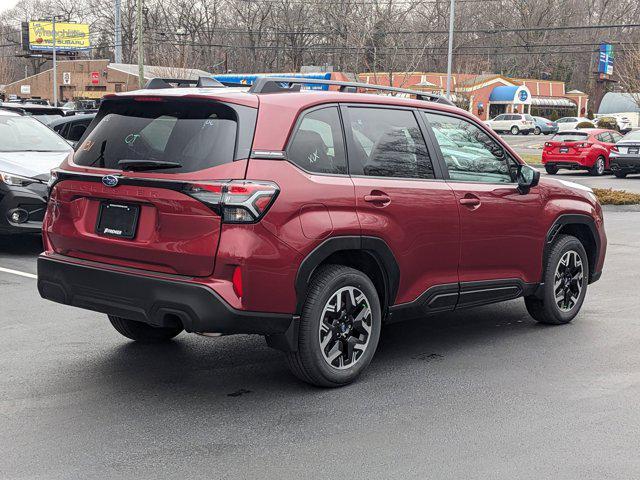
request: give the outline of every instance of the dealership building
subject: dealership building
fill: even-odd
[[[497,74],[452,74],[452,86],[453,100],[460,106],[468,110],[483,121],[502,113],[528,113],[541,116],[550,116],[554,112],[559,116],[585,116],[588,111],[588,95],[578,90],[567,91],[564,81],[512,78]],[[445,94],[447,75],[442,73],[408,72],[396,72],[391,75],[394,86],[441,94]],[[358,76],[362,82],[384,85],[389,85],[389,73],[363,73]]]
[[[62,101],[77,99],[98,99],[106,94],[133,90],[138,88],[138,65],[128,64],[111,63],[107,60],[64,60],[57,62],[57,78],[58,98]],[[52,91],[53,79],[53,69],[49,69],[42,72],[4,86],[4,94],[6,98],[14,95],[23,98],[39,98],[50,99],[54,96]],[[144,66],[144,75],[145,81],[153,77],[174,78],[197,78],[201,76],[210,77],[212,74],[202,70],[194,69],[185,69],[172,67]]]

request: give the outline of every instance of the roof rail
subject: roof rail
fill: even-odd
[[[149,79],[144,88],[147,89],[160,89],[173,88],[173,83],[178,87],[214,88],[224,87],[225,85],[211,77],[204,77],[202,76],[197,79],[184,79],[162,78],[157,77]]]
[[[258,77],[249,90],[249,93],[280,93],[296,91],[300,91],[302,86],[306,84],[315,85],[339,86],[341,92],[356,93],[359,89],[383,91],[413,95],[420,100],[425,100],[448,105],[455,106],[453,102],[443,96],[431,93],[422,92],[414,90],[366,83],[318,79],[313,79],[301,77]],[[283,84],[289,84],[285,87]]]

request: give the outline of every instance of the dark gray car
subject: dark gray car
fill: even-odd
[[[15,113],[0,110],[0,234],[21,233],[40,233],[47,202],[47,183],[52,169],[60,165],[72,150],[70,145],[61,137],[33,118]]]
[[[630,174],[640,173],[640,130],[636,130],[628,133],[620,140],[616,144],[615,148],[610,153],[610,168],[616,177],[623,178]]]

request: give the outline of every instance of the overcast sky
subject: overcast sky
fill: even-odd
[[[4,12],[3,11],[13,7],[17,2],[19,0],[0,0],[0,12]]]

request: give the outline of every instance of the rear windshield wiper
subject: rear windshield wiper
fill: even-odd
[[[122,170],[141,171],[163,169],[179,168],[183,166],[182,164],[175,162],[155,160],[121,159],[117,164]]]

